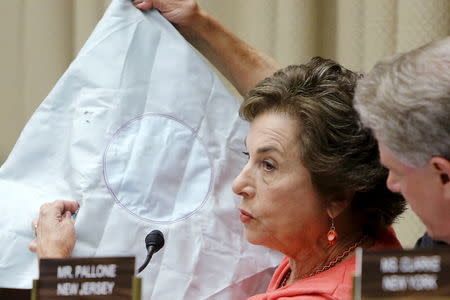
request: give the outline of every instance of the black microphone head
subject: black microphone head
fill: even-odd
[[[161,231],[157,230],[153,230],[145,238],[146,247],[148,250],[150,246],[153,246],[153,252],[155,253],[161,249],[164,245],[164,237]]]

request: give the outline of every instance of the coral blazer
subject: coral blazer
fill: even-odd
[[[284,257],[282,261],[276,270],[267,289],[266,293],[253,296],[247,300],[320,300],[326,299],[333,300],[343,300],[352,299],[353,277],[356,263],[356,259],[354,256],[345,260],[328,270],[311,277],[300,280],[286,286],[279,288],[280,283],[283,279],[285,273],[289,268],[289,261],[288,257]],[[370,250],[402,248],[393,230],[389,229],[382,235],[370,249]]]

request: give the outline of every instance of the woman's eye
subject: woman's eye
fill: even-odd
[[[242,152],[247,158],[248,161],[250,157],[249,152],[244,152],[246,151]]]
[[[262,162],[264,169],[264,170],[268,171],[272,171],[276,168],[275,167],[271,162],[265,160],[265,161]]]

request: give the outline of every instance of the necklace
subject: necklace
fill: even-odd
[[[367,236],[363,236],[360,240],[356,242],[340,254],[338,255],[327,264],[325,264],[317,268],[306,276],[304,276],[298,279],[303,279],[314,276],[331,268],[340,262],[353,251],[359,246],[363,243]],[[284,287],[289,279],[292,272],[290,268],[285,272],[285,273],[279,285],[279,288]]]
[[[291,274],[291,269],[289,268],[284,275],[282,280],[279,285],[279,288],[284,287]]]

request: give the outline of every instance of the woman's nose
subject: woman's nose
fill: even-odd
[[[252,178],[250,168],[249,170],[248,163],[241,171],[240,173],[235,179],[232,186],[232,189],[234,193],[241,196],[245,198],[249,198],[253,197],[255,193],[255,189]]]

